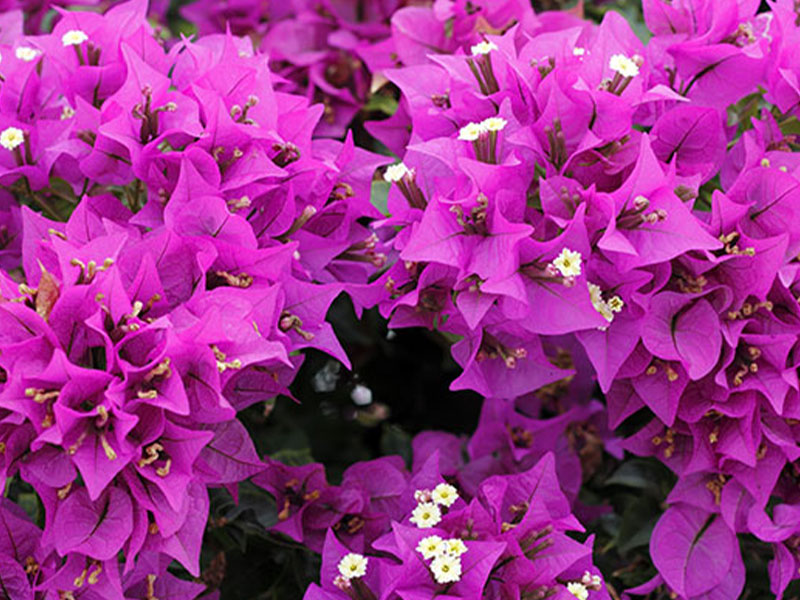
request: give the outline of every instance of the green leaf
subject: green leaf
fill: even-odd
[[[40,501],[36,493],[30,493],[20,493],[17,498],[16,501],[19,506],[24,509],[26,513],[30,516],[33,522],[39,522]]]
[[[445,32],[445,38],[449,39],[453,38],[455,17],[450,17],[445,22],[444,26]]]
[[[727,112],[727,121],[729,126],[737,125],[740,132],[745,131],[752,128],[752,119],[757,118],[762,108],[765,104],[763,98],[765,92],[761,87],[758,91],[750,94],[744,97],[734,104],[728,107]]]
[[[785,136],[790,135],[800,135],[800,121],[794,116],[792,116],[779,123],[779,127],[781,131]]]
[[[383,180],[376,180],[372,182],[371,191],[371,202],[374,207],[386,216],[389,216],[387,201],[389,191],[391,187],[390,183]]]
[[[392,116],[396,111],[398,107],[398,103],[396,99],[389,95],[379,93],[371,95],[365,107],[366,111],[373,111],[380,112],[388,116]]]
[[[657,461],[645,459],[631,459],[623,463],[605,482],[605,486],[612,486],[617,485],[635,489],[650,495],[661,498],[665,496],[664,483],[669,487],[672,479],[671,475],[666,467]]]
[[[197,34],[197,29],[196,25],[190,22],[179,18],[174,20],[171,27],[177,38],[182,34],[187,37],[191,37]]]
[[[387,424],[383,426],[383,431],[380,443],[382,455],[398,455],[402,457],[407,466],[410,466],[412,462],[412,455],[411,436],[397,425],[391,424]]]
[[[626,438],[631,437],[652,421],[655,416],[649,408],[643,407],[625,419],[616,429],[614,433],[617,437]]]
[[[287,449],[281,450],[271,455],[271,458],[289,466],[299,466],[315,462],[310,448],[304,448],[302,449]]]
[[[651,534],[661,514],[659,504],[654,498],[640,497],[623,513],[621,525],[615,541],[620,553],[625,554],[636,548],[645,547],[649,545]]]

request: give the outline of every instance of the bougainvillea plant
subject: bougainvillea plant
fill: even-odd
[[[0,387],[0,596],[11,600],[281,598],[376,600],[478,599],[557,600],[796,598],[800,592],[800,159],[793,159],[800,134],[800,8],[795,0],[655,0],[583,3],[516,0],[374,0],[42,2],[0,1]]]

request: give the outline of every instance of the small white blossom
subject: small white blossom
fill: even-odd
[[[72,45],[79,45],[88,40],[88,35],[84,31],[80,30],[70,30],[65,33],[62,37],[62,42],[65,47]]]
[[[7,128],[0,133],[0,145],[7,150],[12,151],[24,143],[24,133],[21,129],[12,126]]]
[[[337,575],[333,581],[334,586],[338,589],[346,593],[352,588],[352,586],[349,579],[344,577],[341,575]]]
[[[602,293],[601,288],[597,285],[589,282],[588,286],[590,294],[590,299],[596,311],[602,315],[609,323],[613,320],[614,316],[608,305],[602,297]]]
[[[569,249],[565,247],[552,263],[562,276],[567,277],[578,277],[581,273],[581,265],[582,261],[580,253]]]
[[[587,588],[598,590],[602,588],[602,580],[600,576],[591,574],[589,571],[585,571],[581,581]]]
[[[456,582],[460,580],[462,572],[462,567],[460,558],[444,554],[437,557],[431,563],[430,568],[435,580],[441,584]]]
[[[340,561],[338,565],[338,569],[341,575],[347,579],[358,578],[363,577],[366,573],[368,558],[356,553],[347,553]]]
[[[481,135],[485,130],[482,124],[476,123],[470,123],[460,129],[458,139],[464,141],[477,141]]]
[[[609,65],[611,69],[624,77],[634,77],[639,74],[639,67],[635,62],[623,54],[615,54],[610,58]]]
[[[624,305],[624,301],[618,296],[614,296],[608,300],[607,304],[612,313],[620,313]]]
[[[569,593],[570,593],[579,600],[588,600],[588,590],[586,586],[579,582],[569,582],[566,587]]]
[[[62,109],[62,111],[60,117],[61,120],[66,120],[72,118],[75,114],[75,110],[71,107],[67,105],[65,105]]]
[[[15,54],[16,58],[23,61],[28,62],[32,61],[42,54],[40,50],[30,47],[20,46],[15,49]]]
[[[386,170],[383,177],[385,181],[392,183],[399,181],[406,175],[412,175],[413,171],[407,168],[403,162],[389,166]]]
[[[459,497],[457,490],[454,486],[444,483],[439,483],[432,491],[432,499],[434,503],[447,507],[450,507]]]
[[[498,50],[498,48],[493,42],[487,41],[483,41],[471,47],[471,52],[473,56],[483,55],[488,54],[492,51]]]
[[[430,559],[441,554],[444,547],[444,540],[439,536],[433,535],[424,538],[420,540],[416,548],[417,551],[422,555],[425,560]]]
[[[624,301],[618,296],[613,296],[610,300],[605,301],[602,296],[602,289],[596,284],[592,283],[588,283],[588,287],[590,294],[590,299],[595,309],[610,323],[614,320],[614,313],[620,313],[624,305]]]
[[[358,406],[365,406],[372,403],[372,391],[364,385],[359,384],[354,387],[351,393],[351,400]]]
[[[433,501],[432,500],[431,490],[423,489],[425,490],[416,490],[414,494],[414,498],[417,503],[424,503]]]
[[[582,47],[577,47],[573,48],[573,55],[579,57],[583,57],[586,53],[586,49]]]
[[[484,120],[480,125],[484,131],[495,132],[503,130],[507,124],[507,122],[505,119],[498,117],[491,117]]]
[[[421,529],[430,528],[438,524],[441,520],[441,510],[437,505],[431,502],[425,502],[417,505],[417,507],[412,511],[411,522]]]
[[[460,557],[469,550],[466,545],[460,538],[450,538],[452,539],[445,540],[443,544],[443,552],[451,556],[456,557]]]

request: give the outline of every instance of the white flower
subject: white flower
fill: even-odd
[[[441,520],[441,512],[439,507],[435,504],[431,502],[425,502],[417,505],[417,507],[413,510],[411,519],[409,520],[419,528],[430,528],[438,524]]]
[[[601,589],[602,585],[602,580],[600,576],[591,574],[587,569],[584,573],[581,579],[581,583],[583,583],[587,588],[597,590]]]
[[[587,571],[583,575],[583,579],[580,580],[585,586],[593,589],[598,590],[603,586],[603,581],[600,577],[600,575],[593,575]]]
[[[440,536],[432,535],[433,536],[428,536],[420,540],[416,548],[417,551],[422,554],[423,558],[427,560],[441,554],[444,547],[444,541]]]
[[[588,283],[588,287],[590,294],[590,299],[595,309],[610,323],[614,320],[614,313],[619,313],[622,309],[624,305],[624,301],[618,296],[613,296],[610,300],[605,301],[602,296],[602,289],[596,284],[592,283]]]
[[[426,489],[422,490],[416,490],[414,494],[414,498],[417,503],[424,503],[432,501],[431,491]]]
[[[79,45],[88,40],[88,35],[84,31],[80,30],[70,30],[65,33],[62,37],[62,42],[65,47],[72,45]]]
[[[75,114],[75,110],[71,107],[67,105],[65,105],[62,109],[62,114],[61,112],[60,119],[62,120],[66,120],[72,118]]]
[[[340,590],[346,593],[352,588],[352,586],[349,579],[344,577],[341,575],[337,575],[333,581],[334,586]]]
[[[434,503],[447,507],[450,507],[459,497],[457,490],[454,486],[444,483],[439,483],[432,491],[432,498]]]
[[[407,168],[403,162],[389,166],[386,170],[383,177],[385,181],[392,183],[399,181],[406,175],[412,175],[413,171]]]
[[[499,49],[493,42],[487,41],[483,41],[471,47],[471,52],[473,56],[483,55],[488,54],[492,51]]]
[[[482,123],[470,123],[460,129],[458,139],[464,141],[474,141],[478,140],[481,134],[485,132],[485,130]]]
[[[12,151],[22,144],[24,143],[24,133],[21,129],[12,126],[7,128],[0,133],[0,145],[6,149]]]
[[[581,255],[579,252],[571,250],[565,247],[552,263],[563,277],[575,277],[581,275]]]
[[[491,117],[486,119],[482,122],[480,124],[484,131],[494,132],[503,130],[507,124],[507,122],[505,119],[498,117]]]
[[[612,310],[602,297],[602,292],[599,286],[590,282],[588,286],[590,294],[590,299],[596,311],[602,315],[610,324],[614,317]]]
[[[443,553],[447,554],[454,557],[460,557],[469,550],[466,545],[460,538],[450,538],[452,539],[445,540],[443,544]]]
[[[581,583],[577,582],[569,582],[566,587],[568,591],[575,597],[579,600],[588,600],[588,590],[586,586]]]
[[[23,61],[28,62],[32,61],[42,54],[40,50],[30,47],[20,46],[15,49],[15,54],[16,58]]]
[[[639,67],[635,62],[623,54],[615,54],[610,59],[609,65],[611,69],[624,77],[635,77],[639,72]]]
[[[586,53],[586,49],[582,47],[577,47],[573,48],[573,55],[579,57],[584,56]]]
[[[441,584],[459,581],[461,577],[462,569],[460,558],[444,554],[435,558],[430,565],[430,569],[436,581]]]
[[[354,387],[351,393],[351,398],[354,403],[358,406],[364,406],[369,405],[372,401],[372,391],[367,387],[363,385],[359,384]]]
[[[368,558],[356,553],[347,553],[340,561],[338,565],[338,569],[342,576],[347,579],[358,578],[363,577],[366,573]]]
[[[618,296],[614,296],[608,300],[607,304],[609,309],[614,313],[620,313],[624,305],[624,301]]]

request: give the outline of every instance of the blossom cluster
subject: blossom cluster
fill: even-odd
[[[383,176],[391,183],[385,219],[373,223],[392,264],[372,285],[354,288],[353,295],[366,305],[378,304],[392,327],[428,326],[453,336],[452,356],[463,369],[451,389],[472,389],[489,398],[516,398],[589,369],[605,395],[611,428],[636,415],[650,421],[622,444],[629,452],[661,458],[680,478],[649,545],[659,577],[637,591],[645,593],[663,584],[680,598],[737,597],[745,583],[736,534],[747,533],[773,545],[772,586],[777,597],[797,574],[798,379],[797,226],[795,136],[789,133],[799,99],[796,78],[797,5],[779,0],[764,14],[755,2],[643,2],[644,16],[652,37],[645,46],[618,13],[608,12],[599,26],[562,12],[533,15],[527,6],[510,21],[510,28],[474,27],[475,39],[432,55],[420,41],[395,35],[395,48],[404,65],[382,73],[401,90],[399,137],[382,140],[403,159]],[[437,10],[398,10],[392,23],[417,31],[437,30]]]
[[[168,573],[172,559],[197,578],[211,485],[231,489],[248,477],[276,497],[278,523],[271,529],[323,554],[320,585],[309,588],[306,598],[343,598],[608,598],[606,586],[591,562],[592,538],[575,542],[582,469],[602,449],[621,459],[624,450],[663,461],[679,478],[649,545],[657,576],[631,594],[662,588],[682,599],[739,597],[746,577],[737,535],[746,534],[772,546],[771,591],[779,598],[800,571],[800,356],[800,215],[795,197],[800,181],[795,123],[800,116],[800,10],[794,0],[775,0],[765,13],[754,0],[643,0],[647,44],[612,10],[596,25],[573,11],[535,14],[527,0],[304,1],[270,4],[200,0],[181,9],[203,35],[168,39],[146,17],[168,12],[165,3],[130,0],[102,12],[58,9],[52,28],[44,25],[51,2],[12,2],[0,22],[0,474],[24,482],[36,492],[45,512],[41,531],[12,502],[0,502],[0,565],[5,589],[20,597],[193,598],[203,590]],[[397,456],[352,464],[339,485],[328,485],[323,465],[288,466],[259,456],[236,411],[288,391],[308,347],[350,364],[325,315],[332,301],[345,291],[359,311],[376,306],[392,328],[424,327],[446,335],[460,372],[451,389],[471,389],[485,398],[480,424],[467,443],[450,433],[418,434],[410,471]],[[356,146],[352,125],[373,97],[397,90],[398,107],[389,118],[363,124],[398,160]],[[610,430],[637,420],[646,424],[622,441]],[[372,195],[375,183],[390,186],[384,207]],[[555,417],[539,420],[542,406]]]
[[[571,508],[580,484],[582,468],[578,455],[588,445],[586,437],[600,406],[577,407],[555,418],[537,419],[526,416],[542,405],[539,399],[514,402],[487,399],[477,430],[467,439],[441,431],[424,431],[413,440],[413,465],[409,471],[397,455],[356,463],[344,472],[340,485],[329,485],[323,464],[288,466],[269,459],[267,469],[252,480],[275,497],[279,511],[272,530],[323,554],[320,587],[311,587],[305,598],[403,598],[413,590],[468,598],[549,597],[555,594],[594,600],[608,597],[605,586],[591,560],[591,536],[581,544],[566,534],[583,530]],[[621,455],[609,433],[593,429],[595,443]]]
[[[359,491],[366,497],[359,516],[348,513],[336,525],[328,528],[321,549],[323,560],[320,585],[312,585],[305,594],[305,600],[429,597],[442,594],[455,598],[560,597],[584,600],[610,598],[600,575],[591,563],[591,536],[582,544],[565,533],[582,529],[570,510],[570,503],[558,487],[553,454],[548,452],[529,469],[518,474],[496,475],[484,479],[474,497],[461,497],[456,487],[444,482],[440,469],[443,457],[436,451],[409,473],[384,459],[355,464],[345,475],[346,491]],[[370,535],[367,531],[377,519],[385,519],[384,526]],[[311,523],[313,507],[308,507],[306,520]],[[295,467],[295,482],[304,467]],[[352,549],[357,543],[359,552]]]
[[[222,33],[164,47],[146,19],[147,2],[136,0],[113,7],[105,13],[64,11],[51,33],[32,35],[3,28],[0,44],[0,167],[3,271],[0,275],[0,478],[19,478],[34,489],[44,507],[44,529],[21,550],[15,539],[0,538],[0,555],[14,574],[14,597],[32,597],[33,592],[59,598],[195,597],[202,585],[175,586],[161,576],[173,558],[196,578],[209,507],[208,486],[233,486],[264,468],[236,412],[268,397],[286,393],[308,346],[327,352],[349,364],[324,315],[347,281],[363,283],[381,261],[372,233],[359,221],[379,215],[368,201],[371,174],[385,159],[355,147],[351,136],[343,141],[311,139],[324,107],[278,89],[266,58],[249,40]]]
[[[279,76],[276,88],[304,95],[312,102],[321,104],[325,111],[316,126],[316,135],[330,137],[341,137],[356,114],[361,111],[373,89],[372,72],[378,68],[393,66],[392,62],[377,63],[373,58],[373,47],[390,37],[389,17],[403,4],[402,0],[347,2],[308,0],[280,3],[267,3],[244,0],[221,2],[217,0],[199,0],[183,6],[180,12],[203,34],[224,33],[228,27],[234,35],[249,36],[257,39],[260,50],[269,56],[272,71]]]

